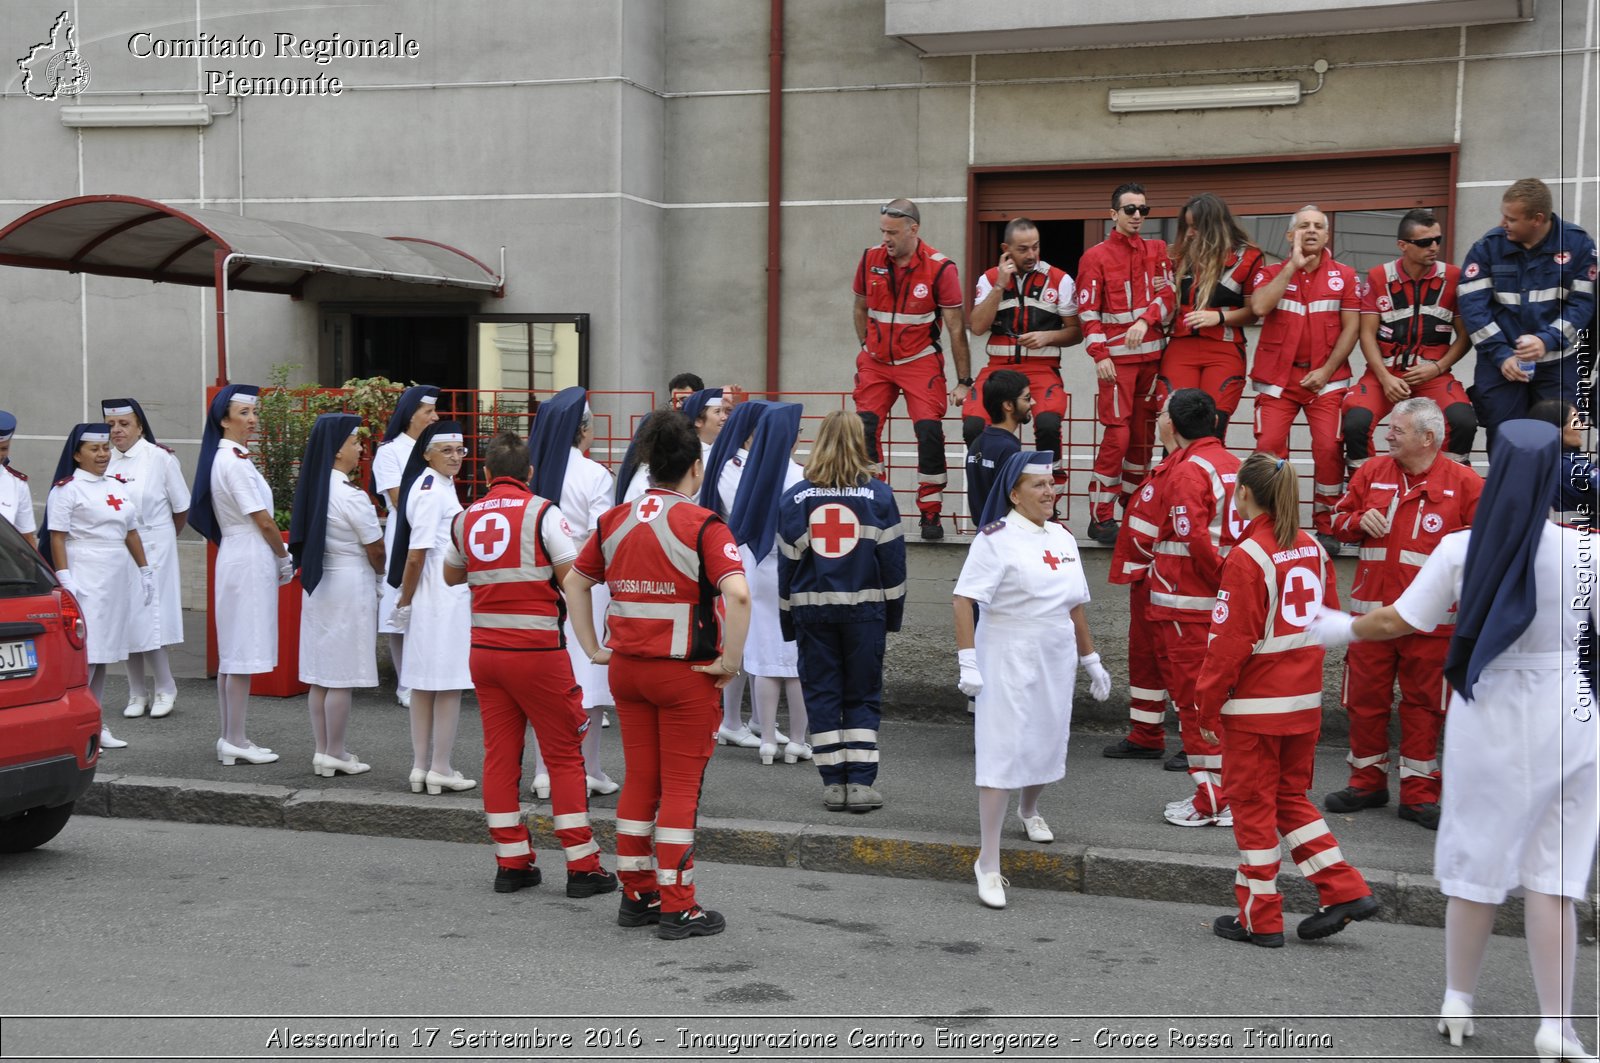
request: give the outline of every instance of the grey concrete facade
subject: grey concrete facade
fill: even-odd
[[[463,4],[405,0],[356,7],[234,0],[75,0],[70,7],[93,79],[81,103],[206,102],[217,116],[205,129],[66,129],[60,103],[28,98],[12,63],[0,97],[0,214],[8,218],[74,194],[119,193],[336,228],[440,239],[497,266],[505,247],[505,298],[316,279],[301,299],[239,292],[230,298],[230,377],[261,381],[275,362],[295,362],[318,377],[319,305],[362,298],[475,301],[483,313],[591,313],[591,387],[656,387],[684,368],[758,389],[764,385],[768,5],[748,0],[478,0]],[[1315,154],[1459,144],[1453,252],[1496,222],[1499,191],[1521,175],[1551,181],[1561,213],[1596,231],[1595,6],[1570,0],[1534,0],[1528,21],[1370,33],[1345,33],[1339,4],[1322,5],[1328,36],[926,57],[887,32],[883,0],[789,0],[785,22],[781,374],[785,391],[847,391],[854,348],[847,283],[859,251],[876,238],[875,204],[901,194],[923,202],[923,236],[966,266],[968,167]],[[15,463],[43,475],[52,466],[62,435],[104,395],[135,393],[188,464],[200,431],[203,387],[216,375],[211,292],[123,279],[0,268],[7,334],[2,405],[23,415]],[[1310,89],[1316,58],[1332,64],[1322,89],[1291,108],[1112,115],[1105,106],[1108,87],[1298,78]],[[420,44],[416,59],[273,59],[275,32],[307,38],[411,36]],[[346,87],[340,96],[252,97],[198,96],[208,69],[271,77],[337,75]],[[266,41],[266,59],[137,57],[129,42],[137,32],[161,39],[244,36]],[[0,12],[0,37],[10,58],[44,37],[67,0],[10,0]],[[1067,382],[1086,409],[1093,389],[1087,359],[1069,359]],[[1139,19],[1154,22],[1172,5],[1154,4]]]

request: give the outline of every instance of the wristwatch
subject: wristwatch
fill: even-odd
[[[962,377],[957,380],[958,386],[964,386],[970,388],[974,386],[974,379],[971,377]]]

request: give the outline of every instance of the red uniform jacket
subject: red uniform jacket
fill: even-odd
[[[1307,372],[1323,367],[1342,331],[1342,311],[1358,312],[1361,306],[1356,271],[1324,254],[1315,272],[1300,271],[1292,280],[1277,306],[1264,318],[1250,376],[1259,394],[1280,395],[1283,389],[1298,382]],[[1332,375],[1326,388],[1349,387],[1351,372],[1348,358]],[[1259,288],[1277,276],[1287,264],[1281,263],[1265,267],[1254,276],[1254,287]]]
[[[1411,280],[1397,260],[1372,268],[1368,273],[1362,298],[1361,314],[1379,316],[1378,343],[1386,368],[1399,373],[1409,369],[1416,359],[1436,361],[1443,357],[1454,340],[1454,321],[1457,316],[1457,287],[1461,274],[1460,267],[1439,261],[1419,280]]]
[[[522,482],[509,478],[496,478],[489,493],[456,516],[451,531],[453,549],[465,563],[472,600],[472,645],[491,649],[547,650],[564,648],[563,623],[566,611],[553,566],[573,559],[570,538],[560,547],[562,555],[553,557],[548,538],[550,525],[565,526],[561,513],[550,501],[536,495]]]
[[[869,318],[864,346],[872,358],[883,363],[902,363],[928,355],[941,355],[939,310],[963,305],[955,263],[925,242],[920,242],[907,269],[898,269],[882,244],[865,250],[859,263],[853,286],[854,293],[865,298]]]
[[[1131,364],[1158,360],[1165,344],[1164,327],[1174,303],[1172,265],[1163,240],[1130,239],[1115,229],[1105,240],[1086,251],[1079,262],[1078,293],[1079,314],[1089,355],[1097,362],[1110,357]],[[1141,319],[1149,324],[1143,343],[1130,350],[1123,346],[1123,336],[1131,325]]]
[[[1165,481],[1180,453],[1166,455],[1144,480],[1127,506],[1122,527],[1114,546],[1108,583],[1117,584],[1131,584],[1145,579],[1155,554],[1155,546],[1166,512],[1162,492]]]
[[[1360,559],[1351,593],[1350,611],[1363,614],[1394,603],[1444,536],[1471,525],[1484,483],[1476,472],[1442,455],[1422,474],[1408,475],[1388,454],[1370,459],[1355,472],[1346,491],[1334,508],[1332,532],[1341,541],[1361,543]],[[1369,538],[1360,529],[1361,516],[1372,508],[1388,515],[1391,529],[1385,537]],[[1453,632],[1453,624],[1445,624],[1423,634],[1448,638]]]
[[[592,581],[606,583],[613,597],[606,616],[607,644],[616,654],[644,658],[669,658],[700,662],[716,658],[721,642],[716,603],[718,583],[729,575],[743,572],[739,551],[726,524],[719,517],[675,492],[653,488],[632,502],[602,513],[595,531],[584,544],[575,563],[577,570]]]
[[[1179,278],[1179,301],[1172,329],[1172,337],[1195,336],[1236,344],[1242,356],[1246,339],[1243,327],[1207,325],[1197,330],[1188,330],[1181,320],[1194,309],[1230,309],[1248,306],[1263,260],[1261,250],[1245,244],[1231,253],[1207,307],[1195,307],[1192,277]]]
[[[1245,528],[1233,504],[1234,485],[1241,462],[1217,439],[1209,437],[1198,440],[1168,458],[1174,465],[1160,491],[1162,518],[1152,550],[1150,619],[1198,623],[1208,622],[1214,606],[1222,562]]]
[[[1325,649],[1305,629],[1321,607],[1338,608],[1335,568],[1319,544],[1302,529],[1289,549],[1279,548],[1272,519],[1265,515],[1253,519],[1223,565],[1221,582],[1212,616],[1208,649],[1196,686],[1199,727],[1217,733],[1223,715],[1229,727],[1255,733],[1286,735],[1320,730]]]

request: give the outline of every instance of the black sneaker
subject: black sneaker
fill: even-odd
[[[1163,763],[1163,769],[1172,772],[1187,772],[1189,768],[1189,762],[1186,752],[1180,750]]]
[[[569,871],[567,875],[566,894],[568,898],[586,898],[615,891],[618,886],[617,876],[602,868],[595,871],[575,872]]]
[[[1377,790],[1363,790],[1347,786],[1345,789],[1327,794],[1323,803],[1325,810],[1338,813],[1347,813],[1369,808],[1383,807],[1388,804],[1389,796],[1387,789]]]
[[[1397,810],[1399,818],[1417,823],[1427,830],[1437,831],[1439,827],[1441,809],[1439,803],[1401,804]]]
[[[1103,748],[1102,755],[1109,758],[1118,759],[1159,759],[1163,756],[1164,750],[1160,748],[1156,748],[1134,744],[1125,737],[1116,742]]]
[[[494,891],[498,893],[513,893],[525,888],[538,886],[542,880],[542,872],[537,866],[523,868],[513,868],[499,867],[494,882]]]
[[[1283,948],[1285,940],[1283,933],[1253,934],[1242,925],[1236,915],[1229,914],[1218,917],[1211,926],[1215,935],[1232,941],[1247,942],[1265,948]]]
[[[726,928],[726,920],[720,913],[704,909],[698,905],[686,911],[661,914],[656,932],[658,938],[671,940],[719,934]]]
[[[923,540],[930,541],[940,540],[945,536],[940,520],[937,516],[933,517],[922,516],[919,523],[920,535]]]
[[[1101,521],[1090,520],[1087,530],[1087,534],[1090,539],[1104,546],[1113,546],[1116,541],[1120,527],[1119,522],[1113,518]]]
[[[621,900],[618,916],[618,925],[625,927],[636,927],[658,923],[660,918],[660,892],[651,891],[634,896],[630,896],[625,892]]]
[[[1298,924],[1297,933],[1302,940],[1313,940],[1323,938],[1340,932],[1349,922],[1366,920],[1376,914],[1380,907],[1375,897],[1369,894],[1354,900],[1323,908]]]
[[[1341,541],[1326,533],[1317,533],[1316,538],[1330,558],[1337,558],[1341,556],[1344,547]]]

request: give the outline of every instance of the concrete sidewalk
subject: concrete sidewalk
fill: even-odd
[[[407,713],[387,692],[357,692],[348,742],[374,770],[361,776],[321,779],[310,771],[312,744],[304,698],[252,700],[250,737],[282,755],[274,765],[222,767],[214,755],[217,721],[213,682],[184,678],[175,712],[164,720],[120,718],[126,681],[113,676],[107,688],[108,723],[130,747],[103,753],[97,780],[79,806],[87,814],[483,843],[485,867],[492,862],[478,794],[413,795],[406,780],[411,761]],[[811,764],[761,766],[755,750],[720,746],[706,774],[696,852],[705,860],[969,882],[978,839],[970,725],[902,720],[890,714],[882,726],[880,787],[887,807],[865,815],[826,812],[821,805],[821,782]],[[1158,761],[1109,761],[1099,751],[1114,735],[1079,732],[1072,736],[1065,781],[1048,788],[1039,805],[1059,840],[1050,846],[1029,843],[1014,815],[1008,820],[1002,867],[1014,885],[1135,898],[1231,906],[1236,850],[1230,829],[1174,827],[1161,819],[1162,805],[1189,792],[1186,775],[1165,772]],[[1367,877],[1383,904],[1383,919],[1419,925],[1441,926],[1444,905],[1430,874],[1434,835],[1397,818],[1391,808],[1327,817],[1344,853]],[[483,752],[475,701],[467,698],[453,762],[468,777],[478,777]],[[1321,750],[1313,799],[1344,784],[1342,749]],[[1315,897],[1286,858],[1280,883],[1290,910],[1314,911]],[[592,817],[604,851],[614,852],[615,795],[591,799]],[[558,848],[551,826],[549,804],[525,797],[537,848]],[[616,726],[603,732],[602,762],[613,779],[624,778]],[[1510,903],[1501,921],[1505,932],[1520,933],[1521,913]],[[1586,936],[1594,936],[1593,908],[1581,915]]]

